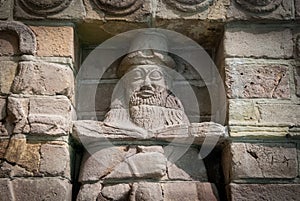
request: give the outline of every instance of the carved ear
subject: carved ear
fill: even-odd
[[[25,54],[34,55],[36,52],[36,40],[35,35],[31,29],[22,23],[18,22],[10,21],[1,21],[0,24],[0,33],[3,32],[13,32],[17,34],[19,42],[19,52],[23,54]]]

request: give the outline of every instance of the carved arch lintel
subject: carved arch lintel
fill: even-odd
[[[167,4],[177,9],[178,10],[185,12],[201,12],[207,9],[214,1],[215,0],[165,0]]]
[[[19,49],[22,54],[27,54],[34,55],[36,51],[36,40],[35,35],[31,29],[22,23],[13,21],[4,21],[0,22],[0,32],[5,31],[11,31],[15,32],[18,36],[19,42]]]
[[[93,0],[93,1],[97,6],[99,9],[108,14],[114,15],[118,15],[120,16],[124,15],[128,15],[135,12],[137,10],[141,8],[143,4],[143,0]]]
[[[250,12],[255,13],[262,13],[271,12],[277,9],[282,2],[282,0],[235,0],[238,5],[242,8]]]

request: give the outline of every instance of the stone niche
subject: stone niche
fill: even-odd
[[[163,36],[151,33],[147,34],[141,33],[128,42],[129,53],[115,60],[103,74],[101,78],[97,77],[97,73],[83,74],[81,79],[77,79],[77,90],[81,93],[77,97],[77,119],[74,123],[73,134],[75,141],[80,142],[82,149],[77,149],[77,166],[75,170],[74,199],[79,200],[222,200],[226,198],[221,163],[221,153],[225,143],[226,131],[223,125],[213,122],[217,114],[212,112],[210,96],[207,85],[214,85],[213,80],[205,81],[188,61],[175,54],[168,53],[168,44]],[[189,86],[195,96],[193,100],[198,103],[196,109],[184,103],[181,97],[169,90],[167,83],[169,67],[175,71]],[[96,46],[86,42],[86,38],[82,38],[81,54],[82,62]],[[218,45],[207,48],[210,57],[214,58],[217,53]],[[184,91],[185,85],[180,85],[180,79],[171,83]],[[210,151],[207,157],[201,159],[201,154],[205,154],[206,150]],[[219,44],[217,36],[211,44]],[[109,57],[109,50],[107,55],[98,55],[104,58]],[[142,46],[147,46],[146,50],[138,50]],[[156,48],[163,50],[158,52]],[[89,104],[91,98],[93,104]],[[108,35],[102,34],[104,38]],[[195,110],[199,110],[198,114]]]

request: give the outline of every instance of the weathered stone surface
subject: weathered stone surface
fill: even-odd
[[[7,149],[9,143],[9,139],[7,139],[3,138],[5,139],[0,139],[0,159],[3,159]]]
[[[31,55],[35,54],[36,50],[36,39],[34,34],[31,29],[30,29],[22,23],[13,21],[1,21],[0,24],[0,30],[1,34],[6,34],[6,35],[3,39],[1,36],[0,40],[1,41],[6,40],[7,40],[7,37],[10,37],[15,35],[16,34],[18,38],[19,48],[18,52],[22,53],[23,54],[31,54]],[[0,41],[0,46],[1,47],[0,56],[1,54],[2,56],[1,51],[7,51],[6,46],[11,47],[9,41],[8,43],[6,42],[2,45]],[[15,42],[12,43],[13,48],[17,48],[13,46],[15,46]],[[7,33],[11,33],[12,31],[12,34],[7,35]]]
[[[19,93],[37,95],[64,95],[70,98],[74,95],[74,84],[73,71],[68,66],[43,62],[19,62],[19,70],[14,82],[12,89],[13,93]]]
[[[232,179],[262,178],[294,178],[298,176],[298,171],[297,154],[295,144],[264,144],[232,143],[229,147],[230,151],[226,154],[226,158],[227,162],[231,164],[230,170],[223,170],[226,172],[230,173]]]
[[[256,126],[258,125],[275,126],[273,125],[280,126],[300,125],[299,117],[299,113],[294,111],[299,111],[300,107],[299,105],[293,104],[289,102],[268,101],[242,100],[229,100],[229,124],[234,126],[239,125]],[[240,109],[243,108],[243,110]]]
[[[296,94],[299,98],[300,96],[300,67],[296,67],[295,72],[295,76],[294,81],[295,79],[296,93]]]
[[[289,67],[287,63],[273,62],[268,62],[265,60],[261,61],[240,59],[226,59],[226,84],[228,91],[228,97],[231,98],[284,98],[286,99],[290,97]]]
[[[118,184],[116,185],[108,186],[104,186],[102,190],[101,191],[102,196],[110,200],[128,200],[130,189],[131,191],[131,186],[130,188],[129,184]]]
[[[0,44],[1,49],[0,50],[0,56],[11,56],[19,54],[19,50],[18,45],[19,47],[18,40],[19,39],[17,34],[12,33],[9,31],[3,30],[5,31],[1,31]]]
[[[142,200],[153,201],[163,201],[163,195],[162,197],[163,192],[162,191],[161,186],[159,183],[141,182],[139,183],[134,183],[132,187],[132,190],[130,196],[130,201],[138,201]]]
[[[21,179],[16,179],[12,181],[12,183],[14,194],[15,200],[19,201],[24,200],[41,201],[39,200],[64,201],[70,201],[71,199],[71,195],[72,189],[70,183],[66,180],[59,179],[53,178],[37,178],[29,179],[23,178]]]
[[[265,200],[280,201],[285,200],[298,200],[300,195],[300,185],[298,184],[237,184],[231,183],[230,186],[231,199],[232,201]]]
[[[13,7],[13,2],[9,0],[3,0],[1,1],[0,2],[0,19],[5,19],[9,18],[11,11]]]
[[[1,70],[0,79],[0,93],[7,94],[11,91],[11,86],[15,77],[15,76],[17,69],[17,63],[12,61],[0,61],[0,72]],[[0,46],[1,48],[1,44]]]
[[[191,1],[171,0],[166,0],[166,3],[173,7],[174,8],[179,10],[183,12],[193,12],[198,11],[200,12],[205,10],[209,8],[208,7],[212,5],[214,1],[212,0],[196,1],[198,0]]]
[[[103,0],[94,0],[94,2],[100,10],[101,10],[108,14],[115,15],[128,15],[136,11],[137,10],[142,8],[143,2],[144,1],[138,0],[128,0],[121,3],[110,1],[112,2],[108,2]]]
[[[139,153],[125,159],[125,161],[116,166],[112,172],[107,176],[106,175],[105,179],[115,179],[136,178],[150,178],[154,179],[163,177],[166,173],[166,164],[167,162],[165,156],[160,153],[152,152],[148,152],[150,153]]]
[[[73,28],[71,27],[63,26],[65,27],[36,26],[32,26],[30,27],[36,35],[37,45],[37,55],[40,56],[51,56],[66,57],[70,57],[74,58],[74,44],[73,46],[74,39]]]
[[[26,169],[20,166],[15,164],[13,165],[5,161],[4,161],[0,163],[0,177],[6,178],[10,177],[29,177],[37,175],[32,172],[27,171]]]
[[[21,135],[16,135],[18,136],[13,136],[10,140],[9,145],[6,151],[5,155],[5,159],[11,163],[15,163],[19,165],[29,171],[34,172],[38,172],[39,168],[40,160],[40,143],[31,144],[27,143],[25,137]]]
[[[162,146],[137,146],[137,149],[138,153],[154,152],[160,153],[164,154],[164,150]]]
[[[175,166],[173,165],[168,166],[168,175],[170,179],[178,179],[183,178],[188,179],[190,178],[186,177],[187,175],[191,178],[195,180],[202,181],[206,181],[207,179],[206,168],[204,163],[203,160],[199,159],[199,150],[195,148],[190,148],[176,161],[174,162]],[[168,150],[164,150],[168,153],[170,151]],[[176,147],[172,148],[176,150]],[[185,172],[186,174],[182,173]]]
[[[45,19],[43,18],[50,19],[78,19],[82,18],[85,14],[83,3],[81,0],[56,0],[44,2],[43,3],[39,2],[24,0],[17,0],[15,3],[14,15],[18,18],[33,19]]]
[[[28,115],[28,111],[29,99],[20,97],[21,98],[13,97],[9,97],[8,99],[7,108],[8,116],[10,120],[10,122],[14,124],[13,133],[28,133],[30,129],[28,125],[28,121],[27,119]]]
[[[91,155],[89,153],[85,153],[85,154],[82,161],[80,173],[79,177],[79,181],[83,182],[86,181],[97,181],[106,175],[120,163],[123,161],[126,154],[125,149],[125,147],[112,147],[110,148],[105,148]]]
[[[272,19],[283,20],[292,19],[293,15],[292,10],[292,1],[278,0],[256,1],[238,0],[234,0],[236,1],[231,1],[231,4],[227,12],[227,17],[231,20],[263,20]]]
[[[265,58],[263,57],[272,58],[291,58],[293,54],[293,44],[291,31],[288,29],[283,30],[271,29],[267,29],[260,27],[255,28],[257,29],[244,29],[240,28],[238,29],[232,28],[228,28],[225,32],[224,46],[226,55],[229,57],[254,57]]]
[[[69,152],[68,147],[66,144],[57,142],[56,144],[43,144],[40,151],[41,155],[40,166],[40,172],[46,174],[44,175],[59,176],[63,176],[67,178],[70,178],[70,167],[71,165],[70,160],[70,156]]]
[[[6,116],[6,99],[5,98],[1,98],[0,96],[0,121],[4,119]]]
[[[12,189],[12,185],[10,179],[0,179],[0,197],[1,201],[3,200],[4,201],[10,201],[14,200],[14,197]]]
[[[164,183],[163,182],[162,187],[164,194],[164,200],[171,201],[183,201],[198,200],[202,200],[217,201],[218,197],[216,193],[213,185],[209,183],[191,182],[173,182],[175,183],[167,182],[169,183]]]
[[[100,182],[92,184],[85,184],[81,186],[79,193],[76,200],[79,201],[96,200],[101,190],[102,186]]]

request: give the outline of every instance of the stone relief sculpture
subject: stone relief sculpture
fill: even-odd
[[[168,53],[166,37],[156,33],[148,33],[137,36],[131,44],[132,49],[141,49],[137,47],[144,47],[144,50],[130,51],[121,61],[116,73],[121,78],[114,91],[110,109],[107,113],[104,121],[100,122],[88,120],[75,122],[73,135],[77,135],[86,146],[87,151],[83,156],[78,180],[82,185],[78,195],[77,200],[148,200],[182,200],[187,197],[192,200],[219,200],[214,184],[208,182],[206,168],[203,160],[198,157],[199,149],[184,143],[184,140],[180,141],[181,145],[171,144],[176,133],[185,138],[189,139],[194,132],[200,134],[199,130],[205,130],[209,124],[215,128],[214,132],[224,134],[224,127],[213,123],[204,123],[194,127],[189,121],[181,101],[172,91],[172,69],[175,69],[176,63]],[[179,183],[183,188],[179,195],[171,193]],[[173,156],[180,152],[179,156],[175,160]],[[157,44],[159,50],[154,48]],[[159,141],[153,142],[153,138]],[[115,181],[120,181],[116,185]]]
[[[213,4],[214,0],[165,0],[167,4],[179,10],[179,11],[186,12],[201,12],[207,9],[208,9],[209,6]]]

